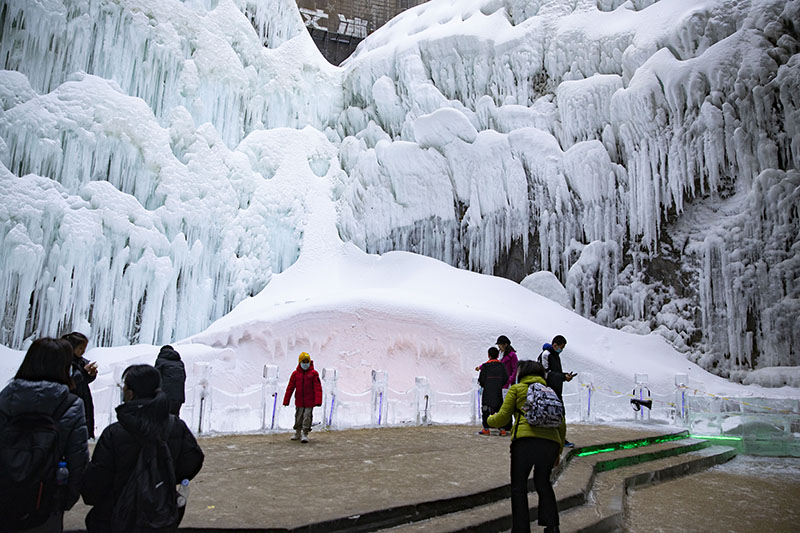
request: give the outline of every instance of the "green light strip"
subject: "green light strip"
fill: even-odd
[[[717,436],[695,435],[691,435],[691,438],[703,439],[708,440],[722,440],[741,441],[743,437],[723,436]]]
[[[687,438],[687,434],[676,434],[653,438],[646,438],[627,442],[619,443],[601,448],[589,447],[584,451],[577,452],[574,456],[581,457],[602,453],[606,453],[624,449],[631,449],[649,445],[672,441]]]
[[[580,452],[575,454],[576,456],[580,457],[602,453],[614,451],[618,449],[619,448],[611,447],[613,448],[608,448],[600,449],[592,451]]]

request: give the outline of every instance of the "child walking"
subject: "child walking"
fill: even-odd
[[[319,376],[308,353],[302,352],[299,357],[299,363],[296,369],[291,375],[284,398],[283,405],[288,406],[292,395],[295,391],[295,402],[296,408],[294,429],[295,433],[290,440],[299,440],[303,443],[308,443],[308,434],[311,430],[313,412],[313,408],[322,405],[322,389]]]
[[[479,433],[483,435],[490,435],[490,430],[487,420],[490,415],[496,413],[499,409],[503,402],[502,390],[508,379],[508,374],[504,364],[498,360],[499,350],[493,346],[488,349],[488,360],[477,368],[480,372],[478,379],[478,383],[483,389],[483,393],[481,399],[483,428]],[[501,436],[506,434],[506,430],[502,429],[500,431]]]

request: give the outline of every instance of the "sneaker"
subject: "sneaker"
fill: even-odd
[[[508,432],[506,430],[502,429],[499,431],[499,435],[502,436],[507,436],[508,434]]]
[[[570,441],[565,441],[564,446],[565,447],[574,447],[574,443],[568,442]]]
[[[309,441],[307,433],[303,433],[300,440],[301,440],[301,443],[308,443]]]
[[[292,441],[296,441],[301,439],[301,434],[299,431],[295,433],[291,438]]]
[[[480,431],[479,430],[478,435],[490,435],[490,430],[488,429],[484,429]]]

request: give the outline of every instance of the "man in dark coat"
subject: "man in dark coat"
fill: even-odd
[[[133,365],[125,370],[123,377],[124,385],[123,390],[125,402],[117,407],[118,422],[111,424],[101,434],[84,477],[81,493],[86,504],[94,506],[86,516],[87,532],[108,532],[113,530],[111,525],[113,510],[119,496],[136,465],[142,446],[154,440],[165,440],[169,448],[173,463],[175,480],[193,479],[202,467],[204,455],[195,438],[182,420],[170,414],[167,397],[160,389],[160,375],[151,365]]]
[[[547,385],[555,391],[559,399],[563,402],[563,398],[562,394],[564,382],[572,380],[577,374],[572,372],[564,373],[560,356],[567,343],[566,339],[561,335],[557,335],[553,338],[552,343],[544,343],[543,350],[539,356],[538,361],[545,367]],[[565,441],[565,446],[570,447],[574,446],[571,442]]]
[[[488,355],[489,359],[479,367],[480,371],[478,382],[483,389],[481,401],[482,418],[483,428],[480,434],[485,435],[490,435],[490,430],[487,420],[490,415],[496,413],[499,409],[503,402],[502,390],[508,380],[508,373],[504,364],[498,360],[499,350],[494,347],[488,349]],[[500,434],[505,435],[507,430],[501,429]]]
[[[185,401],[185,384],[186,376],[185,367],[178,352],[170,345],[166,345],[161,348],[154,366],[159,372],[161,376],[161,386],[162,390],[166,395],[169,401],[169,413],[178,416],[182,405]]]

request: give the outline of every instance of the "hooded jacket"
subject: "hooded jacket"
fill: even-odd
[[[88,440],[83,401],[79,397],[67,410],[58,422],[59,441],[61,452],[67,463],[69,474],[67,495],[63,505],[63,510],[69,510],[79,498],[81,484],[89,458]],[[0,393],[0,432],[3,432],[10,418],[18,414],[26,412],[53,414],[70,392],[67,385],[48,381],[30,381],[14,378]]]
[[[560,426],[556,428],[534,427],[528,424],[522,410],[525,404],[529,385],[535,383],[546,384],[545,380],[539,376],[529,375],[522,378],[520,382],[510,387],[499,411],[488,418],[487,423],[493,427],[505,427],[511,420],[513,415],[516,419],[512,427],[511,433],[512,441],[521,438],[531,437],[552,440],[560,444],[559,455],[563,450],[566,432],[566,426],[563,420]]]
[[[86,504],[93,505],[86,518],[87,531],[109,532],[113,508],[118,497],[136,464],[143,442],[156,439],[165,439],[172,455],[176,480],[193,479],[202,467],[204,455],[195,438],[182,420],[169,414],[167,397],[162,391],[153,398],[133,399],[122,404],[116,408],[118,421],[107,427],[99,438],[85,476],[81,493]]]
[[[546,384],[554,390],[563,403],[562,391],[563,393],[563,386],[566,376],[563,370],[560,355],[550,343],[543,344],[543,350],[539,357],[539,362],[544,366],[546,373]]]
[[[508,378],[506,367],[501,362],[496,359],[492,359],[482,364],[478,379],[478,383],[484,388],[481,400],[482,405],[497,408],[503,403],[502,390],[506,385]]]
[[[314,367],[313,361],[310,361],[310,365],[307,370],[303,370],[299,363],[296,369],[292,374],[289,381],[284,398],[283,405],[288,406],[291,399],[292,394],[296,389],[295,400],[295,405],[302,408],[313,407],[322,405],[322,389],[320,379],[318,374]]]
[[[162,347],[159,353],[154,366],[160,373],[162,382],[161,389],[166,395],[169,401],[183,404],[185,401],[185,386],[186,376],[185,367],[178,352],[173,349],[166,347]]]

